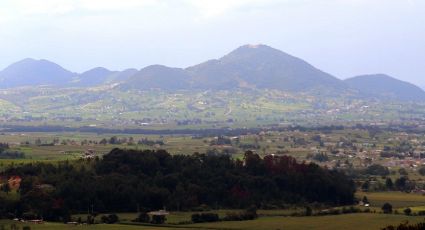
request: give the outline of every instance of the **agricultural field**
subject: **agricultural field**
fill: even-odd
[[[347,215],[315,217],[260,217],[259,219],[250,221],[236,221],[196,224],[172,226],[173,225],[157,226],[148,225],[148,226],[120,224],[107,225],[105,224],[94,225],[70,226],[58,223],[47,223],[40,225],[18,224],[18,226],[31,226],[31,229],[38,230],[48,230],[53,229],[57,230],[66,229],[82,229],[95,230],[99,229],[106,230],[128,230],[138,229],[142,230],[147,229],[170,230],[185,229],[210,229],[214,230],[227,229],[242,229],[263,230],[276,229],[301,230],[305,229],[320,230],[342,229],[353,230],[360,229],[371,230],[378,229],[391,224],[398,224],[404,221],[408,221],[413,224],[424,220],[422,217],[395,215],[373,214],[349,214]],[[14,222],[6,221],[1,221],[6,226]]]
[[[274,130],[260,129],[256,131],[224,136],[187,134],[144,135],[140,134],[67,132],[1,132],[0,143],[8,144],[9,151],[25,154],[23,158],[8,158],[0,159],[0,170],[32,162],[61,162],[66,160],[70,162],[90,161],[94,157],[100,158],[114,148],[143,150],[148,149],[158,150],[163,148],[172,154],[192,154],[196,152],[216,155],[221,154],[229,154],[235,159],[243,160],[245,151],[251,150],[263,157],[270,154],[292,156],[300,162],[313,162],[324,167],[345,171],[355,180],[358,190],[355,197],[359,200],[366,196],[370,204],[371,213],[360,213],[329,216],[291,217],[294,212],[302,212],[304,207],[295,209],[258,210],[259,219],[246,221],[193,224],[181,224],[190,222],[193,212],[171,212],[164,226],[136,226],[131,220],[136,219],[137,213],[123,213],[119,215],[121,223],[112,225],[70,226],[58,223],[46,223],[42,225],[31,225],[32,229],[143,229],[319,229],[337,229],[343,227],[347,229],[377,229],[389,224],[397,224],[407,220],[412,223],[421,222],[424,218],[415,214],[425,210],[425,198],[420,190],[424,187],[424,176],[419,172],[424,163],[422,154],[425,153],[425,136],[421,133],[383,129],[374,129],[358,127],[337,127],[325,129],[315,128],[286,129]],[[8,193],[0,192],[0,198],[17,201],[20,197],[16,190]],[[385,203],[390,203],[398,214],[387,215],[382,213],[381,207]],[[395,182],[405,176],[414,187],[398,188]],[[366,171],[373,165],[380,165],[387,170],[384,174]],[[227,212],[236,210],[219,210],[215,211],[222,219]],[[385,187],[386,179],[390,179],[395,183],[393,188]],[[407,208],[411,208],[413,216],[407,216],[402,213]],[[366,190],[362,188],[366,182],[370,184]],[[88,215],[80,214],[82,219]],[[11,222],[3,221],[7,226]],[[95,221],[100,222],[99,215]],[[319,207],[314,212],[320,211]],[[19,226],[25,226],[25,222]]]
[[[313,161],[323,166],[343,169],[352,168],[356,169],[365,168],[374,164],[380,164],[389,168],[392,174],[386,175],[395,181],[399,176],[399,169],[406,169],[410,180],[421,181],[424,177],[417,171],[425,162],[422,158],[425,154],[425,135],[418,133],[411,133],[375,128],[343,127],[323,130],[319,129],[296,129],[291,128],[271,129],[260,129],[252,131],[242,131],[229,135],[218,136],[204,133],[180,134],[169,134],[159,135],[91,133],[87,132],[4,132],[0,133],[0,143],[7,143],[12,151],[25,153],[25,158],[16,159],[6,158],[0,159],[0,165],[7,165],[12,162],[21,163],[41,160],[45,161],[78,160],[89,150],[96,156],[102,156],[114,148],[135,149],[164,149],[173,154],[191,154],[196,153],[229,154],[236,158],[241,159],[246,151],[251,150],[263,156],[270,154],[289,155],[301,161]],[[371,179],[379,181],[379,177]]]
[[[112,86],[101,86],[92,88],[69,88],[59,89],[44,87],[5,89],[0,90],[0,125],[20,125],[31,126],[54,125],[65,127],[77,127],[132,128],[167,129],[234,127],[254,127],[284,124],[302,124],[306,125],[329,124],[344,124],[348,122],[368,123],[373,122],[388,122],[421,119],[425,113],[425,108],[424,104],[396,103],[383,103],[378,101],[342,96],[338,98],[323,98],[301,93],[292,93],[273,90],[253,90],[243,89],[231,91],[185,91],[169,92],[161,90],[135,91],[123,91],[116,89]]]
[[[392,208],[400,209],[401,213],[403,208],[411,207],[414,211],[420,211],[425,210],[424,205],[425,207],[425,196],[421,194],[415,194],[403,192],[358,192],[356,196],[360,199],[365,196],[368,198],[371,207],[381,208],[384,203],[389,203],[394,207]]]

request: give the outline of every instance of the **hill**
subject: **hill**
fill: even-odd
[[[0,88],[7,88],[23,86],[48,85],[64,85],[70,82],[76,74],[71,72],[56,64],[47,60],[37,60],[28,58],[15,63],[7,67],[7,68],[0,72]]]
[[[127,89],[144,89],[142,90],[151,89],[178,90],[187,89],[191,89],[191,77],[188,72],[182,69],[178,68],[173,68],[161,65],[152,65],[144,68],[130,77],[125,81],[121,87]]]
[[[316,68],[304,61],[278,50],[265,45],[246,45],[240,47],[221,58],[217,60],[212,60],[184,69],[167,67],[158,65],[146,67],[134,75],[130,77],[128,81],[123,84],[123,88],[135,88],[139,89],[158,88],[170,90],[189,89],[214,89],[218,90],[242,88],[275,89],[294,92],[313,92],[328,93],[341,92],[347,88],[344,82]]]
[[[156,89],[169,91],[184,90],[226,90],[233,91],[250,89],[255,90],[278,90],[286,93],[305,94],[315,96],[319,95],[330,98],[348,98],[379,99],[402,101],[425,101],[425,92],[420,88],[412,84],[398,80],[392,77],[382,74],[357,76],[344,81],[320,70],[303,60],[271,47],[264,45],[244,45],[234,50],[221,58],[211,60],[186,68],[174,68],[161,65],[151,65],[140,70],[132,69],[121,71],[112,71],[102,67],[98,67],[79,74],[71,72],[52,62],[44,60],[25,59],[11,65],[0,73],[0,88],[11,88],[25,86],[35,86],[46,85],[58,87],[66,87],[70,86],[84,88],[115,83],[119,83],[118,90],[147,90]]]
[[[90,86],[94,86],[102,84],[105,82],[105,79],[114,72],[102,67],[98,67],[93,69],[92,69],[85,72],[79,75],[78,78],[77,82],[75,84],[79,86],[86,86],[84,87]]]
[[[354,77],[344,81],[352,88],[358,90],[362,97],[375,97],[383,99],[388,99],[404,101],[425,101],[425,93],[422,89],[417,86],[410,83],[399,80],[387,75],[383,74],[377,74],[373,75],[365,75]]]
[[[266,88],[297,92],[301,92],[318,90],[329,91],[340,91],[346,88],[343,82],[336,78],[316,68],[304,61],[278,50],[265,45],[246,45],[238,48],[227,55],[217,60],[213,60],[185,69],[198,80],[195,84],[201,88],[212,88],[219,89],[237,87],[245,87]]]

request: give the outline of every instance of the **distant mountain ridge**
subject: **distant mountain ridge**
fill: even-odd
[[[244,45],[221,58],[216,60],[211,60],[185,69],[162,66],[149,66],[141,70],[136,74],[130,77],[128,81],[123,83],[122,88],[130,89],[164,88],[169,90],[192,89],[215,89],[219,90],[223,89],[244,88],[265,88],[292,91],[307,91],[305,92],[315,91],[340,92],[348,89],[344,82],[314,67],[301,59],[294,57],[276,49],[263,45]]]
[[[7,88],[23,86],[46,85],[65,85],[73,79],[77,74],[67,70],[60,66],[52,62],[42,59],[38,60],[27,58],[11,65],[7,67],[7,68],[0,72],[0,88]]]
[[[102,67],[98,67],[79,74],[70,71],[52,62],[44,60],[25,59],[9,66],[0,73],[0,88],[9,88],[23,86],[29,86],[48,85],[58,87],[91,87],[106,84],[119,83],[119,89],[124,90],[132,89],[141,90],[159,89],[171,91],[180,90],[230,90],[239,88],[266,89],[272,89],[290,92],[329,96],[347,95],[357,97],[365,97],[411,101],[425,101],[425,94],[424,90],[410,83],[404,82],[383,74],[358,76],[345,80],[341,80],[317,68],[301,59],[265,45],[244,45],[234,50],[221,58],[207,61],[187,68],[174,68],[161,65],[151,65],[140,70],[132,69],[121,71],[112,71]]]
[[[424,90],[417,86],[413,84],[399,80],[387,75],[383,74],[376,74],[372,75],[363,75],[344,80],[348,85],[348,86],[359,91],[363,96],[370,97],[378,97],[384,99],[396,99],[406,101],[425,101],[425,94]]]

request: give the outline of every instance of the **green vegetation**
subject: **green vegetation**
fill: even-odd
[[[269,206],[279,207],[288,204],[319,203],[326,205],[344,205],[353,203],[355,186],[342,172],[324,169],[314,164],[298,163],[294,158],[286,156],[267,156],[262,159],[257,154],[247,151],[243,161],[233,159],[227,155],[207,155],[203,154],[185,155],[170,155],[165,150],[153,151],[143,151],[114,149],[102,158],[71,163],[61,162],[57,164],[40,163],[30,164],[10,168],[3,173],[7,178],[16,177],[22,178],[19,188],[19,199],[13,201],[5,199],[2,203],[0,213],[4,216],[14,215],[20,219],[29,214],[34,218],[42,217],[46,220],[69,222],[71,213],[80,213],[90,209],[93,216],[97,212],[124,212],[135,211],[139,209],[154,210],[166,207],[171,210],[192,210],[202,206],[217,208],[239,208]],[[256,215],[254,211],[248,211],[241,214],[235,214],[226,219],[249,219]],[[118,222],[114,215],[102,217],[102,222],[113,223]]]

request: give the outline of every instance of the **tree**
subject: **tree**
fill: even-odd
[[[370,182],[368,180],[364,182],[361,187],[363,191],[368,191],[370,186]]]
[[[408,174],[407,170],[404,168],[400,168],[399,170],[399,174],[403,176],[407,176]]]
[[[140,212],[138,216],[135,221],[136,222],[145,223],[149,223],[150,221],[150,216],[145,212]]]
[[[306,215],[307,216],[311,216],[312,214],[312,208],[310,206],[306,206],[305,216]]]
[[[425,166],[422,166],[418,171],[420,175],[425,176]]]
[[[163,215],[153,215],[152,218],[152,223],[155,224],[161,224],[165,223],[166,219],[167,218]]]
[[[117,223],[119,221],[119,217],[115,214],[112,214],[108,215],[107,216],[105,215],[101,217],[101,219],[102,223],[111,224]]]
[[[385,214],[389,214],[392,213],[392,205],[388,203],[386,203],[382,206],[381,210],[382,208],[382,210]]]
[[[394,186],[393,183],[392,179],[391,178],[387,178],[386,181],[386,187],[388,190],[392,190]]]
[[[11,191],[11,189],[8,183],[4,183],[6,184],[2,185],[1,190],[7,194]]]
[[[365,170],[366,175],[367,174],[372,175],[385,176],[389,175],[389,171],[387,167],[382,166],[382,165],[375,164],[370,166]]]
[[[408,181],[406,180],[409,180],[405,177],[401,177],[397,179],[395,183],[395,187],[399,190],[403,191],[406,190],[407,183]]]
[[[407,216],[411,215],[412,211],[410,208],[408,208],[404,209],[404,211],[405,215],[409,215]]]

